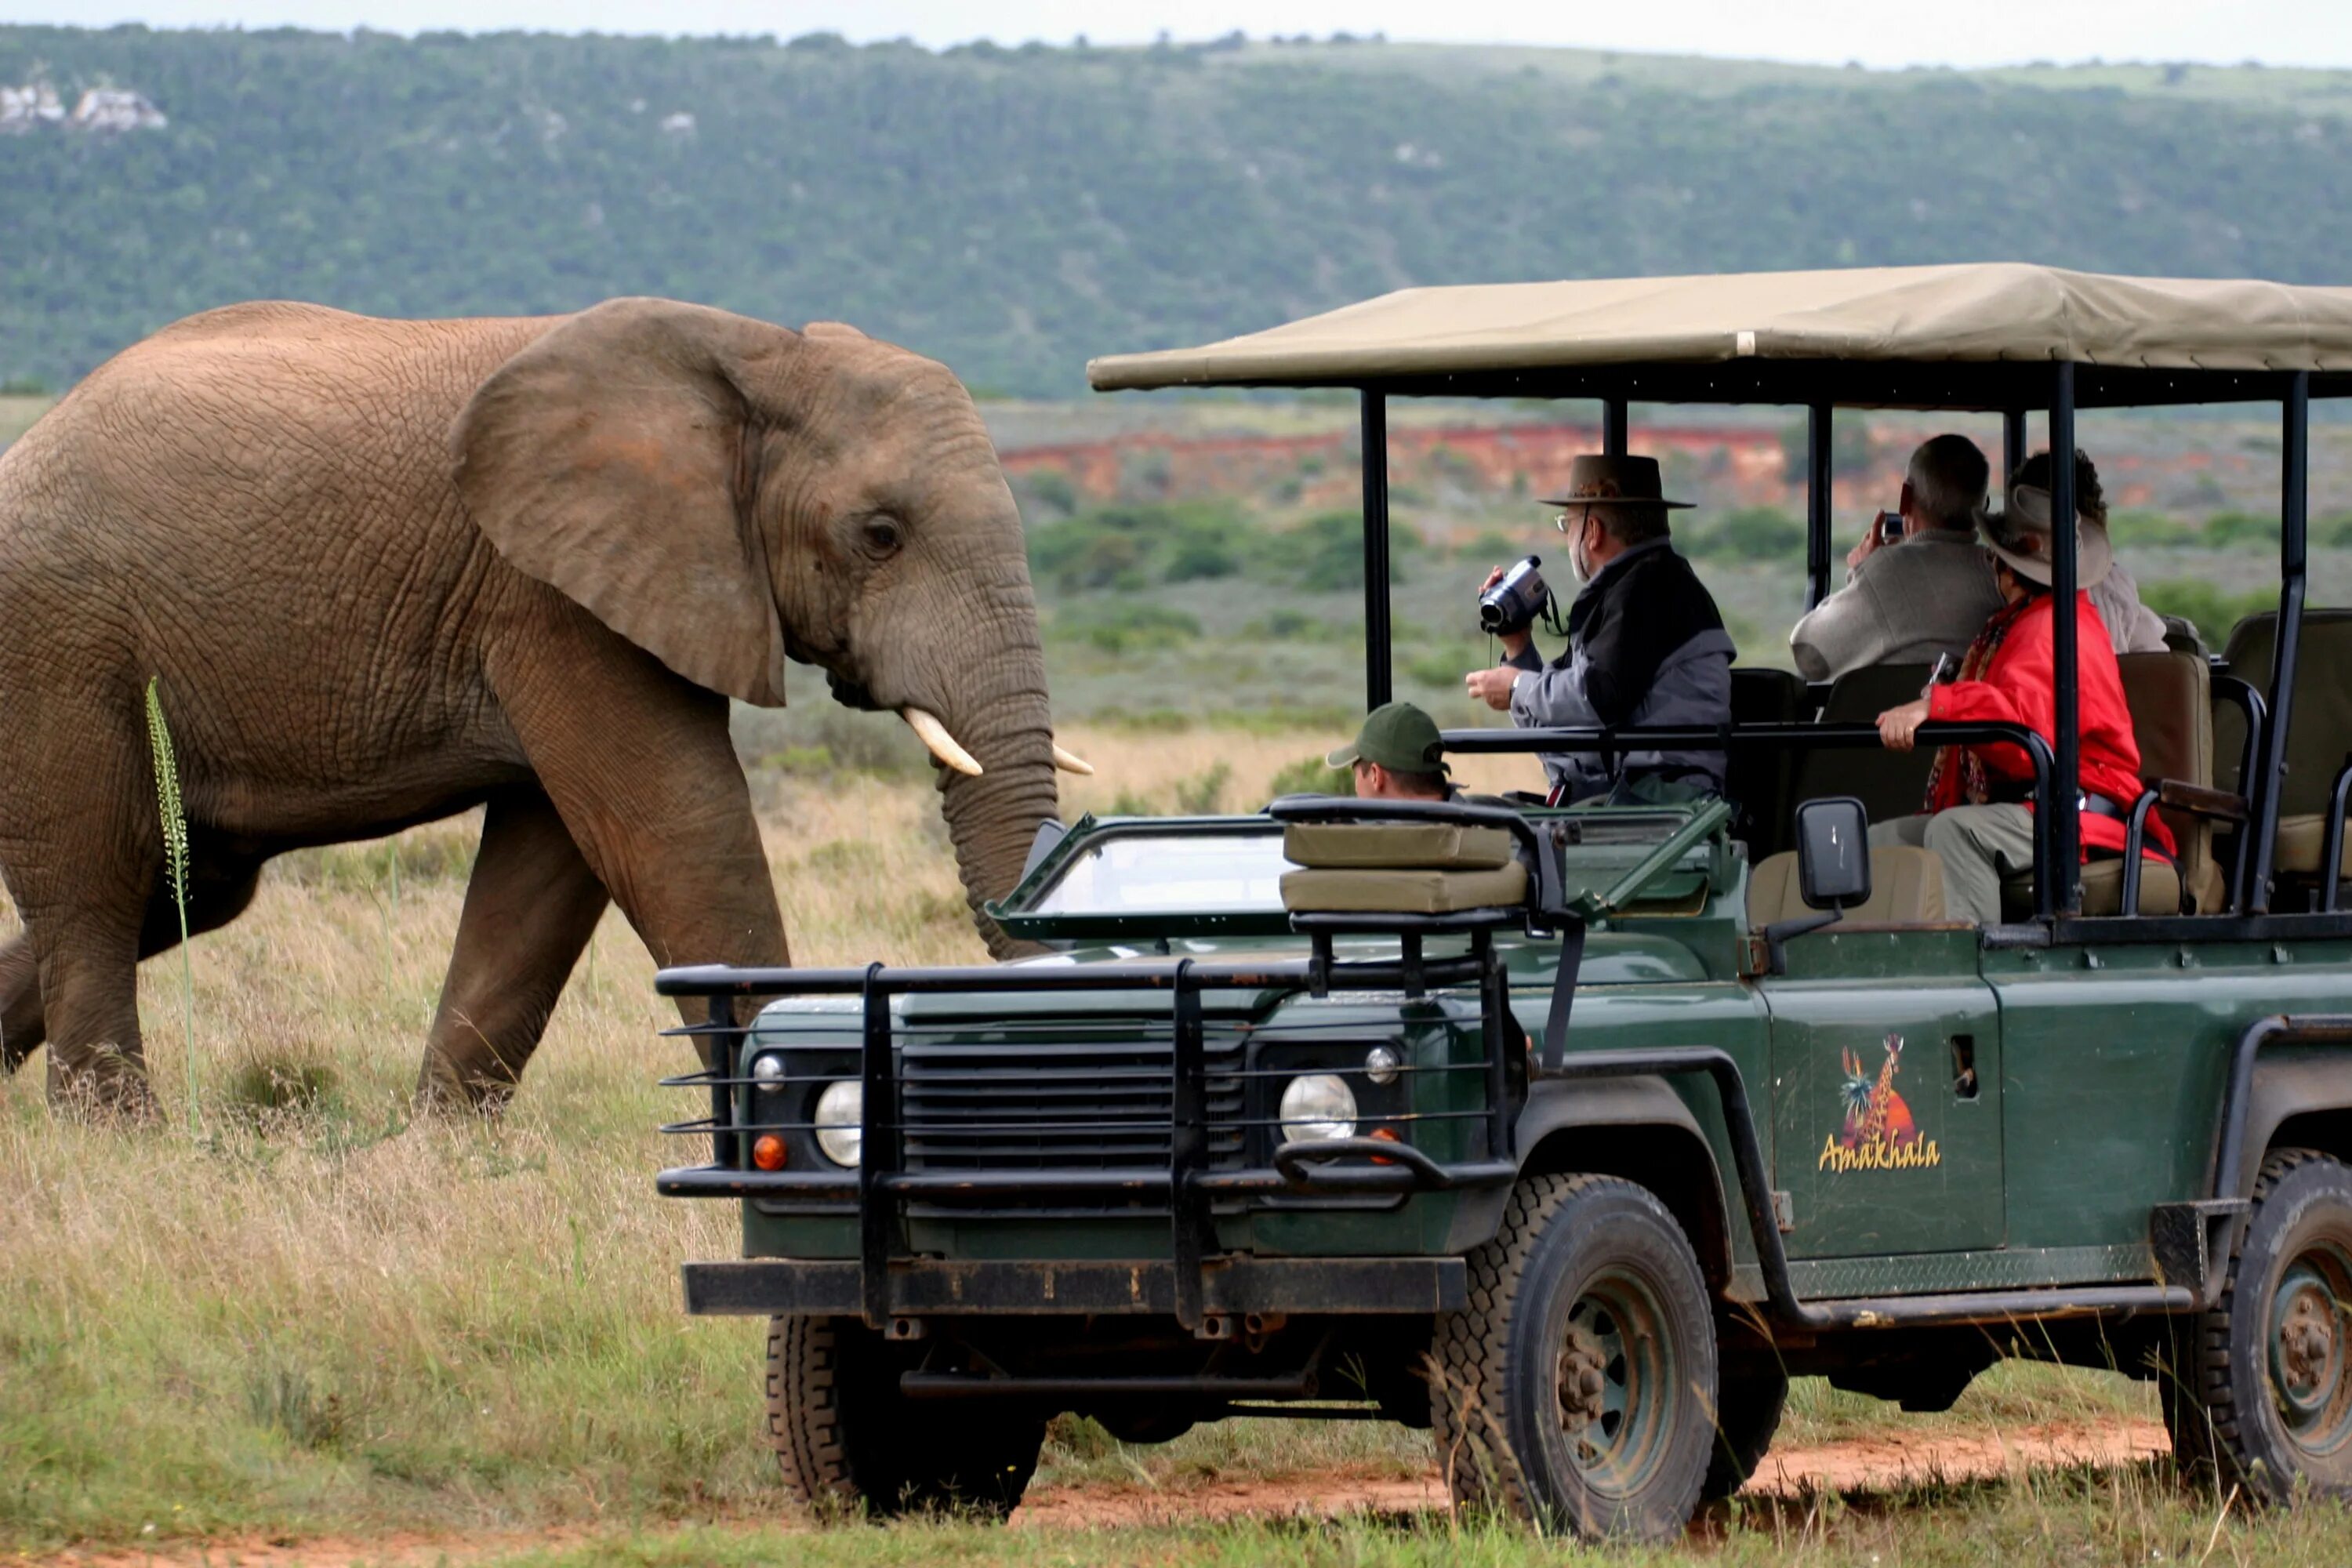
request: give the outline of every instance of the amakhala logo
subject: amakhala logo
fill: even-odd
[[[1843,1131],[1827,1134],[1816,1169],[1836,1171],[1925,1169],[1940,1165],[1940,1151],[1933,1140],[1925,1138],[1906,1101],[1894,1087],[1904,1048],[1903,1037],[1890,1033],[1884,1040],[1885,1058],[1874,1076],[1865,1071],[1864,1061],[1850,1050],[1843,1051],[1844,1118]]]

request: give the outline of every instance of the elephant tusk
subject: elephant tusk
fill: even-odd
[[[966,775],[980,776],[983,771],[980,763],[955,740],[940,720],[927,710],[910,706],[901,710],[901,716],[940,763]]]
[[[1062,771],[1080,775],[1091,776],[1096,771],[1088,762],[1055,742],[1053,747],[1053,756],[1056,767]]]

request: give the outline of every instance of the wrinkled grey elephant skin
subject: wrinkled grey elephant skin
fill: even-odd
[[[883,709],[928,710],[982,771],[940,773],[943,808],[971,903],[1007,889],[1055,795],[1046,689],[1018,514],[971,399],[944,367],[836,325],[794,331],[694,305],[634,298],[557,318],[401,322],[281,302],[230,307],[182,321],[102,365],[0,458],[0,867],[26,929],[0,952],[0,1056],[11,1070],[46,1042],[52,1095],[149,1109],[133,984],[136,961],[176,942],[143,717],[143,689],[156,677],[181,764],[193,848],[192,926],[216,928],[247,906],[264,861],[289,848],[375,836],[486,804],[486,825],[417,1089],[423,1101],[495,1107],[509,1094],[608,900],[662,962],[786,963],[786,933],[728,726],[729,699],[781,705],[788,658],[815,664]]]

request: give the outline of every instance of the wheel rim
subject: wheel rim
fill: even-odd
[[[1647,1484],[1662,1461],[1677,1370],[1659,1298],[1647,1282],[1627,1272],[1612,1270],[1594,1278],[1570,1308],[1556,1369],[1557,1403],[1570,1462],[1586,1485],[1599,1495],[1630,1497]]]
[[[2313,1245],[2293,1258],[2283,1271],[2272,1299],[2267,1339],[2271,1394],[2289,1440],[2309,1456],[2331,1455],[2352,1438],[2352,1256],[2339,1244],[2326,1242]]]

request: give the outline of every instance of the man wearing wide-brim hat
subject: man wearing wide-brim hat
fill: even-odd
[[[2057,605],[2051,592],[2053,536],[2048,505],[2011,506],[1981,524],[2002,603],[1964,656],[1957,682],[1930,687],[1921,698],[1878,716],[1883,743],[1898,752],[1912,749],[1919,725],[1930,720],[2019,723],[2055,746],[2053,645]],[[1873,842],[1925,846],[1943,860],[1948,913],[1983,925],[2001,920],[2001,882],[2033,868],[2032,764],[2020,745],[1942,747],[1931,772],[1922,814],[1874,825]],[[2122,852],[2130,810],[2141,793],[2140,760],[2116,654],[2090,593],[2109,573],[2113,553],[2103,531],[2078,527],[2076,600],[2080,843],[2084,856]],[[2169,862],[2174,842],[2161,817],[2151,813],[2145,825],[2151,857]],[[2170,879],[2144,879],[2143,896],[2155,882],[2178,887]]]
[[[1664,499],[1658,465],[1653,458],[1587,456],[1574,458],[1565,495],[1544,504],[1559,509],[1554,523],[1568,538],[1570,563],[1580,589],[1568,613],[1568,650],[1546,664],[1527,628],[1498,634],[1507,663],[1465,676],[1468,693],[1496,710],[1507,710],[1518,727],[1724,726],[1730,721],[1730,665],[1736,650],[1711,596],[1671,543],[1667,513],[1688,504]],[[1558,753],[1542,758],[1558,800],[1665,801],[1720,792],[1725,761],[1721,751],[1638,751],[1616,754]]]

